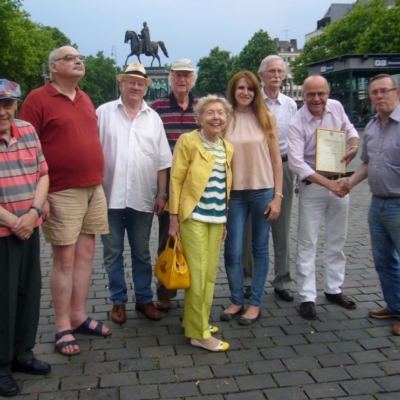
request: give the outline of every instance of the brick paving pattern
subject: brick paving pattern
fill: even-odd
[[[317,321],[307,321],[298,316],[299,299],[294,284],[295,299],[294,303],[285,303],[274,295],[270,283],[274,278],[272,261],[262,309],[262,318],[250,327],[240,327],[235,319],[228,323],[219,321],[219,315],[230,302],[228,286],[221,255],[211,319],[222,330],[216,336],[228,341],[231,347],[226,353],[212,353],[191,346],[183,334],[181,319],[183,308],[183,291],[179,291],[171,310],[164,312],[162,321],[150,321],[134,309],[129,250],[126,242],[126,276],[131,288],[129,294],[131,301],[127,305],[127,322],[120,327],[108,319],[112,306],[108,297],[107,277],[102,265],[102,246],[98,237],[92,280],[87,307],[90,316],[107,323],[114,331],[108,339],[76,335],[82,352],[78,356],[66,357],[54,352],[54,317],[49,286],[51,262],[51,247],[42,241],[42,266],[43,284],[40,321],[35,352],[40,358],[52,364],[52,372],[46,378],[15,373],[22,392],[18,397],[25,400],[148,399],[189,399],[199,397],[203,400],[317,399],[389,400],[400,399],[400,337],[393,336],[390,330],[396,319],[376,320],[368,317],[367,310],[385,305],[372,259],[366,218],[370,196],[368,184],[364,182],[351,193],[348,238],[345,250],[348,261],[343,291],[357,301],[357,310],[346,310],[330,303],[324,298],[322,266],[323,232],[321,229],[317,260],[318,298],[316,306],[318,317]],[[294,200],[291,246],[292,272],[294,272],[297,222],[297,199]],[[152,256],[155,260],[157,244],[157,221],[153,225],[151,240]],[[352,164],[359,165],[359,157]]]

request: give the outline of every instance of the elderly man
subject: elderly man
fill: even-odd
[[[103,105],[97,109],[99,133],[106,165],[103,182],[108,205],[108,219],[111,233],[102,236],[104,247],[104,264],[108,274],[110,296],[113,306],[111,317],[115,323],[122,323],[126,321],[127,288],[124,276],[124,237],[126,229],[131,250],[132,266],[132,275],[136,299],[136,310],[143,312],[148,319],[155,320],[161,319],[160,313],[152,302],[153,292],[151,288],[152,270],[149,243],[154,211],[158,215],[164,211],[167,195],[167,170],[171,165],[172,157],[161,119],[156,112],[149,108],[143,98],[152,82],[147,76],[144,67],[137,62],[128,66],[125,72],[117,76],[120,86],[121,98]]]
[[[197,77],[196,70],[189,59],[181,59],[171,64],[171,71],[169,77],[169,81],[172,91],[168,96],[158,99],[152,104],[152,108],[158,113],[162,120],[171,150],[173,151],[176,142],[181,134],[193,131],[194,129],[198,128],[193,108],[197,101],[197,97],[193,96],[190,91],[195,84]],[[164,250],[168,238],[169,220],[169,212],[165,212],[158,216],[159,222],[159,242],[158,255]],[[157,290],[158,301],[156,306],[161,310],[168,310],[170,307],[170,300],[176,296],[177,290],[167,290],[164,286],[159,283]],[[169,175],[170,171],[168,168],[168,177],[167,194],[169,191]]]
[[[377,113],[365,129],[361,158],[363,162],[349,179],[350,187],[353,187],[363,180],[368,177],[368,181],[372,194],[368,219],[370,231],[372,250],[375,266],[380,279],[386,307],[369,311],[369,315],[374,318],[386,318],[395,317],[400,318],[400,165],[400,104],[399,100],[400,92],[399,85],[396,79],[389,75],[379,74],[371,79],[369,86],[369,95]],[[392,333],[400,336],[400,322],[392,327]]]
[[[292,279],[290,273],[290,245],[289,234],[293,193],[293,182],[294,178],[293,174],[288,167],[288,157],[287,130],[290,119],[294,116],[297,110],[297,106],[294,100],[285,95],[280,92],[280,87],[285,76],[285,66],[282,58],[276,55],[270,55],[262,60],[258,73],[263,83],[263,97],[265,102],[270,110],[276,117],[279,139],[280,151],[282,159],[283,175],[283,199],[281,205],[281,212],[279,218],[272,222],[272,234],[274,250],[274,257],[275,277],[272,283],[275,293],[284,301],[291,302],[294,298],[291,288]],[[249,220],[246,227],[248,233],[245,236],[245,246],[243,262],[245,281],[245,297],[250,297],[250,292],[253,262],[251,247],[251,232]]]
[[[32,350],[35,344],[39,316],[41,283],[39,227],[42,221],[41,210],[45,202],[49,183],[47,172],[47,165],[43,155],[40,142],[32,125],[24,121],[13,119],[17,106],[17,100],[21,94],[19,84],[0,78],[0,277],[0,396],[9,397],[17,395],[19,388],[12,375],[12,371],[18,371],[30,374],[43,375],[48,374],[51,368],[49,364],[35,358]]]
[[[315,75],[307,78],[303,85],[303,97],[305,104],[290,121],[288,131],[288,150],[289,168],[300,178],[299,187],[298,234],[296,267],[298,291],[301,299],[300,316],[307,319],[316,319],[316,312],[314,304],[317,296],[315,264],[319,225],[325,219],[325,242],[323,262],[324,266],[324,292],[327,299],[345,308],[351,309],[356,307],[355,302],[341,292],[341,286],[344,281],[346,259],[343,250],[346,241],[349,201],[349,196],[344,197],[344,191],[337,180],[339,176],[329,173],[316,170],[316,132],[318,128],[346,131],[346,139],[349,149],[341,161],[349,163],[357,153],[358,133],[350,122],[342,106],[338,101],[329,99],[330,93],[327,80],[321,76]]]
[[[49,56],[49,67],[51,74],[51,81],[44,86],[31,92],[27,97],[22,107],[20,116],[34,125],[42,144],[43,151],[49,166],[50,184],[48,202],[43,211],[47,219],[43,225],[43,231],[46,241],[52,243],[53,265],[50,283],[53,304],[55,311],[56,347],[60,353],[67,356],[78,354],[80,350],[72,333],[108,336],[112,332],[101,323],[91,319],[86,313],[86,301],[90,284],[95,247],[95,234],[108,233],[107,213],[106,202],[102,185],[104,162],[102,150],[98,135],[95,109],[89,97],[76,86],[85,74],[84,58],[74,47],[64,46],[51,52]]]

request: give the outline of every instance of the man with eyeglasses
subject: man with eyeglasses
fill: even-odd
[[[151,106],[159,115],[163,123],[166,135],[172,152],[176,142],[182,133],[190,132],[198,128],[198,126],[193,108],[197,104],[198,98],[191,93],[191,89],[194,87],[197,77],[197,73],[195,68],[189,59],[181,59],[172,63],[169,77],[169,81],[171,88],[171,93],[167,96],[155,100]],[[171,305],[171,301],[177,294],[177,290],[168,290],[160,283],[158,283],[157,290],[157,294],[158,300],[156,304],[160,310],[165,311],[169,309]],[[169,213],[165,211],[158,216],[159,226],[159,238],[158,255],[164,250],[168,238],[169,222]],[[167,195],[169,191],[169,175],[170,171],[168,168],[167,187]]]
[[[328,98],[330,93],[327,80],[323,77],[318,75],[312,75],[305,80],[303,86],[303,97],[305,104],[290,121],[288,131],[288,151],[289,167],[299,178],[299,197],[296,272],[298,291],[301,300],[300,311],[300,316],[306,319],[316,319],[315,301],[317,296],[315,263],[319,228],[323,219],[325,223],[325,242],[323,258],[324,274],[324,289],[325,297],[330,301],[344,308],[352,309],[357,306],[353,300],[342,293],[341,286],[344,281],[346,260],[343,249],[346,242],[347,232],[349,201],[349,196],[344,196],[347,192],[338,180],[339,176],[331,173],[316,170],[316,133],[318,128],[345,131],[348,149],[341,161],[347,164],[354,158],[358,149],[358,133],[347,116],[342,105],[337,101]]]
[[[81,351],[73,334],[84,334],[106,336],[112,334],[109,328],[87,316],[86,303],[92,272],[92,265],[95,249],[95,234],[108,234],[107,207],[102,184],[104,161],[101,144],[98,137],[97,120],[95,109],[90,99],[77,85],[85,75],[84,57],[73,47],[65,46],[52,51],[49,56],[49,67],[51,80],[42,87],[31,92],[24,101],[20,114],[21,118],[32,123],[38,133],[49,168],[50,185],[48,199],[43,209],[44,222],[42,228],[46,241],[51,243],[53,255],[53,264],[50,281],[50,285],[55,315],[56,349],[61,355],[69,356],[77,354]]]
[[[297,111],[297,106],[294,100],[280,92],[280,88],[283,82],[285,75],[285,67],[283,59],[276,55],[270,55],[263,59],[260,65],[258,73],[263,83],[263,89],[262,94],[265,102],[270,110],[275,116],[278,130],[280,151],[282,159],[283,175],[283,182],[281,210],[279,218],[272,222],[271,230],[272,234],[274,250],[274,261],[275,277],[272,283],[275,292],[283,301],[292,302],[294,298],[291,288],[292,279],[290,273],[290,245],[289,234],[293,194],[293,182],[294,178],[293,174],[288,167],[287,130],[289,122]],[[251,226],[248,220],[246,227],[246,231],[242,264],[243,264],[245,283],[245,297],[249,299],[251,285],[253,261],[251,246]]]
[[[108,205],[108,219],[111,233],[102,236],[104,248],[104,265],[108,274],[110,298],[113,304],[111,318],[115,323],[120,324],[126,321],[126,305],[128,301],[127,286],[125,280],[123,251],[125,230],[127,233],[131,251],[132,272],[136,301],[136,310],[144,313],[149,320],[161,320],[161,314],[152,301],[153,293],[151,288],[152,268],[149,245],[153,214],[159,215],[163,212],[167,198],[167,169],[171,165],[172,157],[161,119],[156,112],[149,107],[143,99],[153,82],[148,78],[144,67],[139,63],[133,63],[128,66],[125,72],[116,76],[120,84],[121,98],[105,104],[97,108],[99,134],[103,149],[106,164],[103,183]]]
[[[362,163],[348,181],[351,189],[367,177],[372,194],[368,218],[371,240],[372,252],[376,269],[380,280],[386,307],[370,310],[369,316],[375,318],[400,318],[400,101],[400,91],[398,81],[392,76],[385,74],[379,74],[371,79],[369,86],[369,95],[372,103],[377,113],[366,127],[363,141],[361,157]],[[400,322],[392,327],[392,333],[400,336]]]

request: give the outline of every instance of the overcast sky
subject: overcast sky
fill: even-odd
[[[169,60],[161,53],[161,64],[170,63],[180,58],[189,58],[196,64],[200,58],[208,55],[211,49],[216,46],[237,55],[251,38],[255,32],[261,29],[268,32],[272,39],[278,36],[280,40],[297,39],[299,47],[304,46],[304,36],[316,29],[317,20],[321,19],[332,3],[350,3],[354,1],[309,0],[135,0],[23,0],[23,9],[30,13],[30,17],[33,21],[58,28],[78,46],[81,53],[85,55],[95,55],[99,51],[103,51],[105,55],[111,57],[112,47],[116,45],[118,66],[122,66],[130,50],[129,44],[124,44],[125,30],[141,31],[143,21],[147,21],[150,31],[152,41],[164,41],[169,53]],[[141,60],[145,66],[149,66],[151,58],[145,57]],[[129,63],[137,61],[136,57],[130,57]]]

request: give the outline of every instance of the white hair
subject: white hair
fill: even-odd
[[[58,54],[59,48],[56,48],[51,51],[48,58],[48,62],[49,74],[50,79],[52,79],[51,64],[54,60],[58,58]]]
[[[266,72],[267,71],[268,63],[271,61],[280,61],[282,64],[284,72],[286,72],[285,69],[285,65],[284,61],[280,56],[276,55],[269,55],[263,59],[260,65],[258,72],[258,74],[262,74]]]
[[[192,72],[193,74],[193,79],[194,77],[192,84],[190,88],[190,90],[194,87],[197,80],[198,74],[197,76],[197,71],[185,71],[188,72]],[[175,72],[184,72],[182,71],[175,71],[171,70],[169,75],[168,78],[169,85],[173,90],[172,85],[172,73]]]

